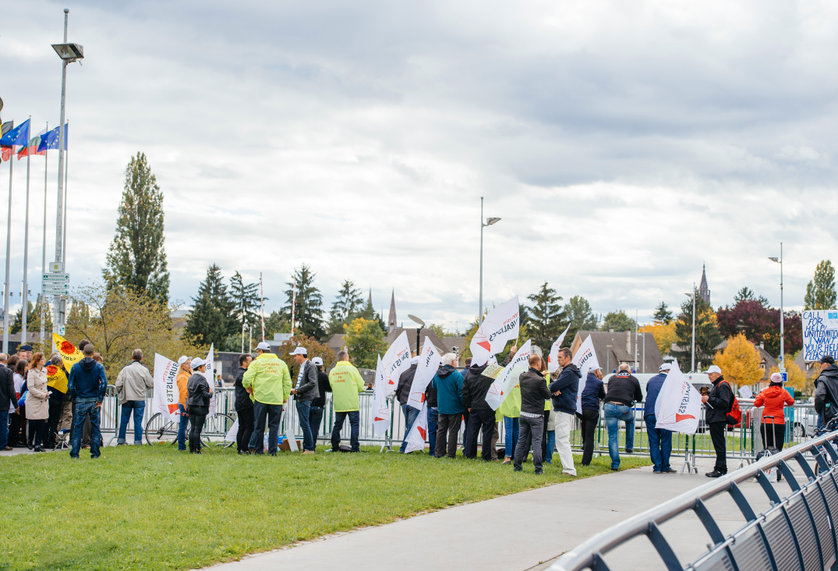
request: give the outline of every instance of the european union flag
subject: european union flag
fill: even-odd
[[[38,153],[39,153],[48,149],[59,149],[59,140],[60,136],[59,131],[60,127],[55,127],[54,129],[42,135],[41,136],[40,143],[38,147]],[[68,123],[65,123],[64,130],[64,150],[67,150],[68,127]]]
[[[11,130],[0,138],[0,145],[9,146],[21,145],[26,146],[29,140],[29,130],[30,120],[28,119],[17,127]]]

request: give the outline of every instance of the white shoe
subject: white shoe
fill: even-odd
[[[577,476],[577,472],[575,470],[573,471],[567,470],[563,470],[563,472],[561,473],[566,474],[575,477]]]

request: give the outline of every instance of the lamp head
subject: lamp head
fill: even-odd
[[[416,316],[408,313],[408,317],[413,321],[418,324],[421,328],[425,327],[425,322]]]
[[[83,50],[83,46],[73,43],[66,43],[62,44],[52,44],[53,48],[61,59],[66,63],[70,63],[84,58]]]
[[[780,259],[779,258],[775,256],[770,256],[772,257],[768,257],[768,259],[774,262],[779,263],[780,263]]]
[[[487,219],[485,224],[483,225],[486,226],[490,226],[500,221],[502,219],[498,217],[491,217]]]

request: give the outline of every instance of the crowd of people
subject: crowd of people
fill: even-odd
[[[620,437],[624,434],[623,450],[633,453],[635,432],[635,403],[644,402],[643,414],[654,473],[671,473],[672,431],[657,428],[654,406],[671,366],[667,363],[646,383],[644,396],[640,383],[624,363],[605,386],[601,368],[588,371],[580,399],[581,411],[577,407],[577,396],[582,376],[568,348],[558,351],[558,370],[551,374],[538,348],[528,357],[528,366],[496,411],[487,403],[487,394],[494,380],[487,371],[487,365],[466,364],[461,370],[456,353],[446,354],[425,393],[429,450],[437,458],[456,456],[461,426],[465,426],[462,456],[475,459],[480,446],[482,460],[500,460],[518,472],[531,451],[533,471],[540,474],[556,452],[564,474],[577,475],[569,439],[577,418],[581,421],[582,466],[591,464],[600,412],[604,416],[612,471],[620,468]],[[314,454],[326,404],[326,392],[331,392],[335,417],[330,437],[331,451],[359,452],[360,395],[367,387],[345,350],[337,353],[337,363],[327,373],[319,356],[309,359],[305,346],[291,352],[298,371],[293,381],[288,366],[263,342],[256,347],[256,356],[241,354],[235,381],[235,406],[238,422],[236,445],[239,454],[277,454],[281,415],[292,394],[302,435],[302,454]],[[58,352],[48,358],[23,344],[15,355],[0,354],[0,451],[24,446],[37,452],[56,446],[61,434],[69,432],[70,456],[77,459],[82,447],[89,448],[92,458],[101,455],[100,409],[108,386],[102,359],[90,342],[78,343],[83,357],[67,371]],[[178,360],[179,420],[177,449],[201,454],[201,434],[214,390],[205,375],[207,363],[203,359],[182,357]],[[153,388],[153,378],[143,363],[143,352],[136,348],[114,383],[121,411],[116,443],[125,445],[128,424],[133,417],[134,444],[141,444],[147,391]],[[706,371],[712,385],[703,396],[705,419],[717,457],[709,478],[727,474],[726,432],[737,420],[730,415],[735,405],[734,391],[715,364]],[[765,449],[781,450],[786,437],[784,408],[795,403],[778,372],[754,400],[754,406],[763,408],[760,432]],[[815,386],[815,407],[820,416],[819,425],[838,417],[838,367],[830,356],[824,356]],[[420,412],[407,403],[418,364],[415,360],[400,376],[395,393],[405,419],[405,431],[400,450],[405,451],[408,435]],[[348,418],[350,429],[349,446],[341,445],[341,431]],[[501,422],[505,436],[503,453],[496,449]],[[514,347],[502,364],[508,363],[516,353]]]

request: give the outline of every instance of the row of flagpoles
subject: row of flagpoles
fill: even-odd
[[[29,293],[27,280],[28,265],[30,158],[33,154],[45,156],[44,185],[42,272],[47,273],[46,261],[47,195],[48,180],[47,167],[47,150],[59,149],[61,137],[60,126],[49,131],[48,124],[42,133],[30,138],[31,117],[15,128],[13,122],[5,122],[0,125],[0,163],[9,161],[9,190],[7,220],[5,272],[3,331],[3,352],[8,353],[10,321],[9,311],[11,238],[13,183],[13,165],[12,156],[16,154],[18,160],[27,157],[26,192],[24,223],[24,250],[21,321],[21,345],[27,342],[27,320]],[[43,343],[45,336],[45,296],[41,295],[40,338]],[[67,159],[67,126],[65,122],[63,132],[65,167]],[[64,215],[66,218],[66,191],[67,187],[65,179],[64,190]],[[66,179],[67,169],[63,171]]]

